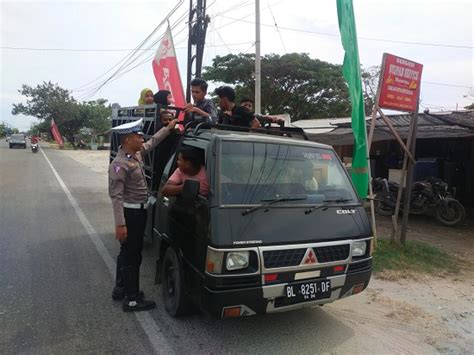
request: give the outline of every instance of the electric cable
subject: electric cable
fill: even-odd
[[[405,41],[386,39],[374,38],[362,36],[358,36],[358,39],[391,43],[395,43],[413,45],[431,46],[438,47],[454,48],[463,49],[474,49],[474,46],[443,44],[439,43],[417,42]],[[326,36],[339,37],[339,34],[320,32],[300,29],[288,27],[279,26],[279,28],[284,30],[300,32]],[[241,19],[236,19],[232,17],[225,16],[221,16],[234,21],[235,22],[242,22],[246,23],[255,24],[255,22],[253,21]],[[273,25],[266,24],[260,23],[261,26],[269,27],[273,27]]]

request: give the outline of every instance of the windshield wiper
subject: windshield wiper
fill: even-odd
[[[338,198],[340,199],[337,199],[323,200],[324,203],[319,205],[316,205],[306,210],[305,209],[305,214],[309,214],[314,211],[320,209],[325,209],[330,205],[334,203],[344,203],[352,201],[352,199]]]
[[[281,196],[271,199],[265,199],[260,201],[268,201],[264,203],[253,207],[242,212],[242,216],[248,215],[249,214],[263,207],[264,207],[280,202],[291,201],[306,200],[308,196]]]

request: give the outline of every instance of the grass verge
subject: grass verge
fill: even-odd
[[[459,272],[461,261],[441,250],[435,247],[425,243],[417,241],[407,241],[404,247],[385,239],[378,239],[377,248],[373,256],[373,265],[375,273],[382,273],[388,271],[394,271],[397,273],[414,275],[422,273],[429,274],[436,274],[455,273]]]

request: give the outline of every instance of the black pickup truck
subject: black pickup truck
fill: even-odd
[[[239,317],[283,311],[328,303],[363,291],[369,283],[372,269],[372,230],[365,211],[341,162],[332,147],[310,141],[301,129],[278,127],[250,129],[191,121],[181,133],[170,136],[169,141],[157,147],[146,159],[146,174],[151,198],[154,202],[149,207],[149,220],[146,233],[153,239],[157,249],[156,283],[162,283],[162,302],[170,315],[177,316],[186,313],[190,303],[216,318]],[[182,195],[170,198],[161,196],[160,191],[176,167],[177,153],[182,146],[194,147],[200,151],[210,185],[209,197],[198,196],[198,182],[190,179],[185,182]],[[158,128],[159,110],[150,108],[145,113],[136,108],[114,109],[113,126],[144,117],[144,133],[150,137]],[[118,137],[112,137],[111,159],[118,149]]]

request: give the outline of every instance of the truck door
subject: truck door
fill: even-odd
[[[161,236],[164,234],[170,238],[169,222],[168,218],[170,205],[170,198],[161,196],[161,192],[159,192],[157,201],[155,219],[155,228]],[[163,187],[174,170],[176,165],[176,154],[173,154],[167,163],[163,171],[160,184],[160,191],[162,187]]]

